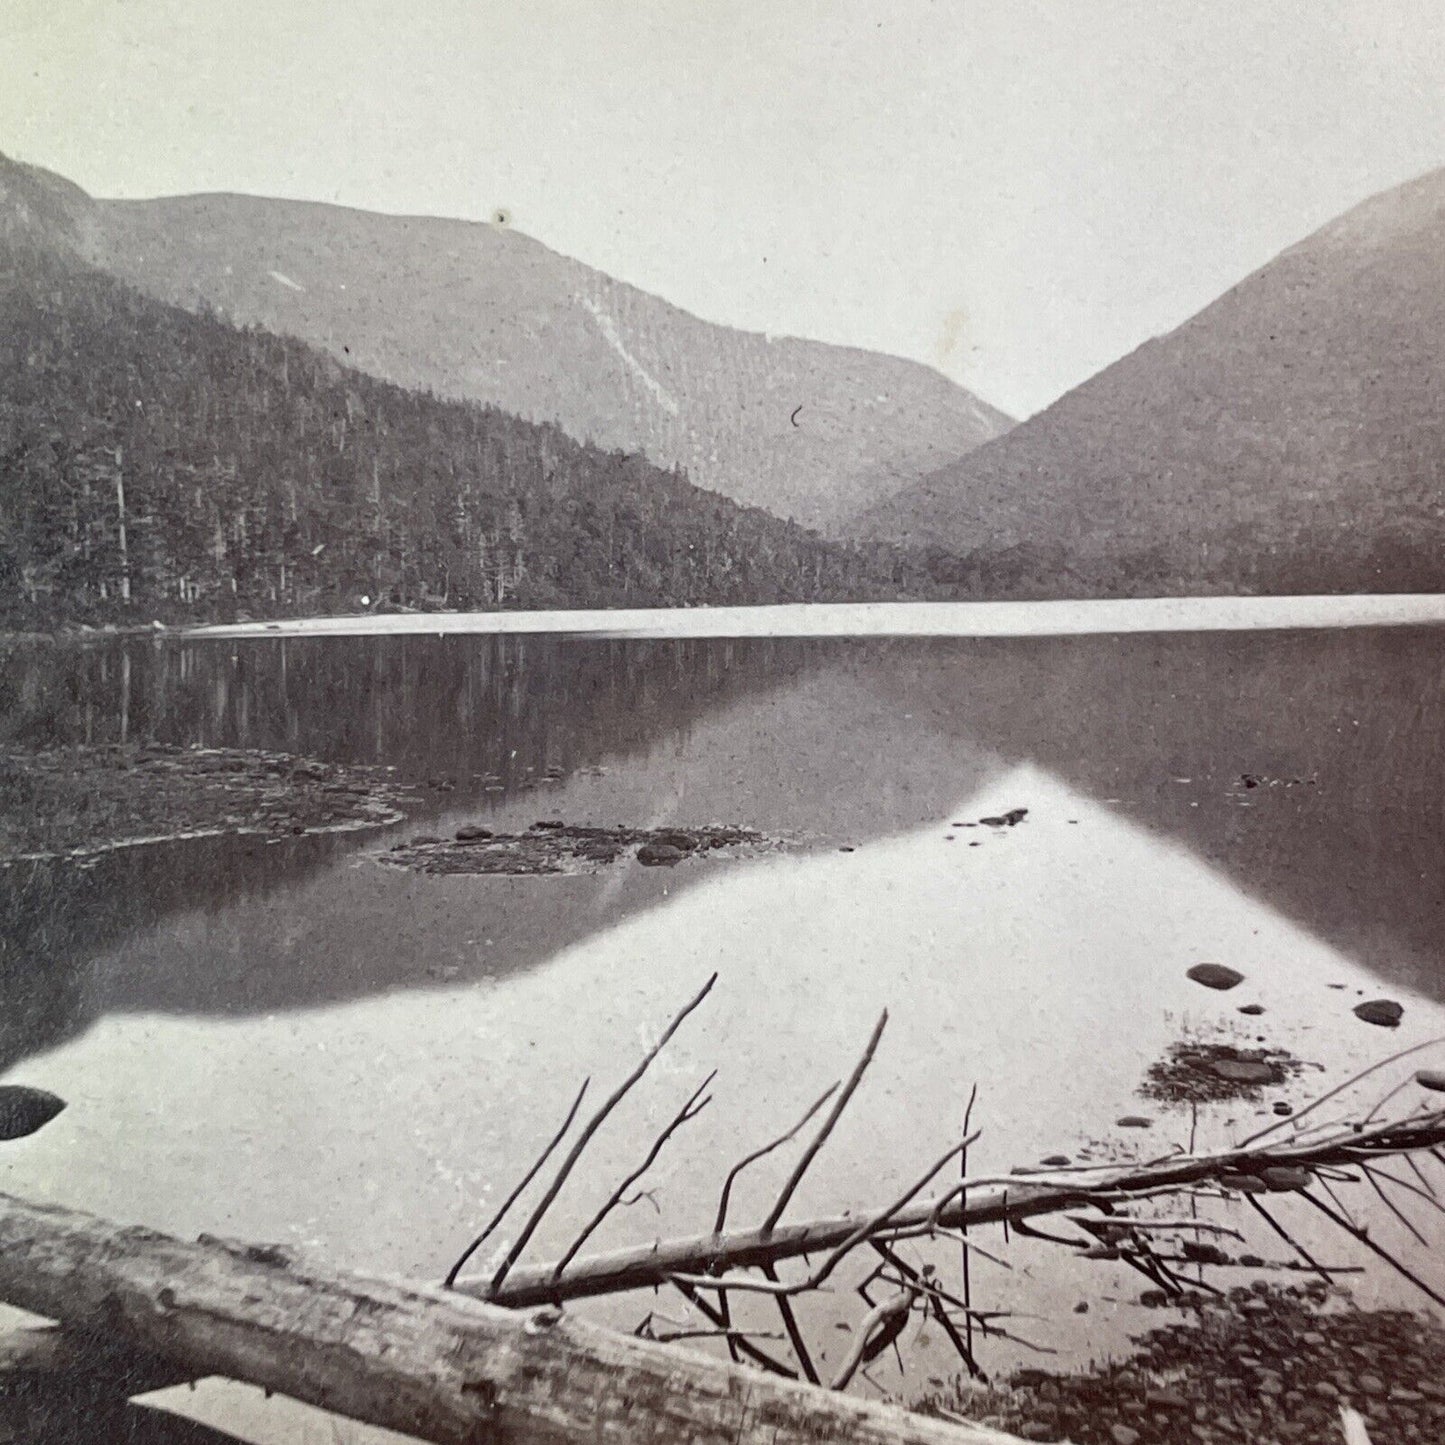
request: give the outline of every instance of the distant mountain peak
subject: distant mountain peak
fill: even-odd
[[[1445,168],[1440,168],[1396,187],[1373,196],[1342,214],[1290,249],[1320,250],[1333,246],[1364,253],[1382,251],[1414,239],[1436,242],[1445,228]]]
[[[1168,335],[1151,340],[1007,434],[886,500],[860,520],[865,535],[961,552],[1027,550],[1041,590],[1126,593],[1437,590],[1445,580],[1445,169],[1368,199],[1288,249]]]
[[[56,242],[77,246],[88,261],[156,299],[252,324],[320,346],[349,365],[403,386],[492,405],[524,419],[556,423],[571,436],[681,469],[699,486],[830,532],[845,532],[852,517],[951,459],[1003,433],[1011,420],[924,365],[863,350],[719,327],[552,250],[509,226],[421,216],[382,215],[333,205],[217,193],[151,200],[95,201],[70,184],[23,167],[25,214],[41,210]]]

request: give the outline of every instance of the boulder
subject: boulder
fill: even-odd
[[[1381,1027],[1394,1028],[1399,1026],[1404,1012],[1402,1005],[1395,1001],[1381,999],[1367,1001],[1355,1006],[1353,1011],[1356,1017],[1368,1023]]]
[[[1206,962],[1192,966],[1187,972],[1187,978],[1207,988],[1222,991],[1232,989],[1242,982],[1244,976],[1236,970],[1220,963]]]
[[[646,866],[673,866],[686,856],[683,850],[671,845],[660,843],[648,843],[640,847],[636,855],[638,862]]]
[[[0,1085],[0,1141],[16,1140],[37,1132],[66,1108],[65,1101],[46,1091],[22,1085]]]
[[[992,828],[1013,827],[1022,822],[1027,815],[1029,810],[1025,808],[1015,808],[999,816],[984,817],[979,820],[981,824]]]
[[[1231,1082],[1249,1085],[1269,1084],[1277,1080],[1276,1070],[1265,1061],[1240,1058],[1224,1058],[1210,1061],[1206,1067],[1218,1077]]]

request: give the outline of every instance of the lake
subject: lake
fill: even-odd
[[[719,983],[591,1149],[528,1257],[554,1258],[693,1088],[715,1067],[714,1097],[593,1243],[602,1248],[706,1229],[728,1165],[784,1127],[852,1064],[881,1008],[891,1015],[874,1067],[788,1212],[793,1219],[885,1202],[956,1137],[975,1084],[973,1170],[1000,1173],[1056,1153],[1094,1160],[1237,1138],[1376,1058],[1445,1033],[1445,627],[1327,625],[1276,607],[1263,624],[1171,631],[1153,625],[1022,636],[164,636],[11,648],[0,690],[0,737],[11,749],[132,740],[267,749],[388,768],[411,790],[406,822],[386,830],[281,839],[213,838],[0,870],[4,1078],[53,1090],[71,1105],[49,1128],[0,1154],[0,1188],[178,1232],[286,1242],[361,1269],[436,1280],[554,1129],[584,1075],[610,1089],[711,972]],[[787,845],[746,858],[690,857],[671,869],[621,862],[576,876],[443,878],[383,863],[395,842],[475,824],[510,833],[543,821],[645,827],[745,824]],[[976,1263],[975,1296],[1016,1314],[1015,1332],[1073,1362],[1119,1349],[1155,1320],[1123,1266],[1014,1238],[1008,1270]],[[1262,1100],[1189,1109],[1140,1099],[1146,1069],[1187,1038],[1285,1049],[1306,1067]],[[233,1386],[170,1393],[178,1408],[256,1440],[332,1439],[309,1413]],[[879,1387],[915,1395],[955,1365],[928,1331],[872,1371]],[[840,1357],[866,1308],[845,1285],[806,1309],[826,1353]],[[760,1215],[788,1166],[769,1162],[742,1178],[734,1220]],[[686,1308],[638,1295],[578,1307],[629,1329],[654,1307],[681,1319]],[[1394,1219],[1355,1193],[1356,1217],[1439,1280]],[[1341,1266],[1368,1263],[1285,1202],[1297,1237]],[[1420,1301],[1373,1264],[1351,1280],[1364,1303]],[[1185,978],[1199,961],[1226,962],[1246,979],[1218,994]],[[1387,1032],[1353,1016],[1362,997],[1398,1000],[1404,1022]],[[1036,1359],[1025,1345],[987,1343],[989,1369]],[[1250,1227],[1251,1246],[1273,1260],[1289,1253]],[[1116,1126],[1128,1114],[1150,1117],[1148,1132]],[[981,823],[1026,808],[1017,827]]]

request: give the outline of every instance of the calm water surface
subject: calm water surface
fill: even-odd
[[[1372,1058],[1445,1032],[1444,631],[1426,627],[1020,638],[653,640],[470,636],[152,641],[12,651],[0,687],[0,740],[13,747],[125,739],[260,747],[389,766],[418,789],[408,822],[391,831],[283,841],[217,840],[124,851],[89,867],[25,865],[0,872],[4,1077],[56,1090],[72,1105],[52,1126],[0,1158],[0,1187],[188,1234],[204,1231],[299,1244],[363,1269],[436,1278],[554,1127],[583,1075],[609,1086],[711,971],[719,984],[597,1144],[537,1244],[537,1258],[556,1254],[704,1074],[717,1067],[714,1103],[659,1160],[652,1195],[610,1221],[598,1247],[704,1229],[728,1163],[779,1129],[850,1065],[882,1006],[892,1015],[874,1070],[796,1200],[795,1217],[882,1202],[955,1137],[969,1089],[978,1084],[976,1170],[994,1172],[1056,1153],[1164,1152],[1188,1142],[1192,1120],[1135,1094],[1147,1065],[1182,1036],[1266,1041],[1318,1066],[1277,1096],[1299,1101]],[[546,817],[609,825],[743,823],[796,841],[786,854],[562,878],[429,878],[378,865],[374,855],[399,839],[473,822],[517,830]],[[1019,1310],[1018,1332],[1075,1360],[1114,1349],[1159,1317],[1137,1307],[1138,1277],[1014,1241],[1011,1274],[979,1264],[974,1286],[988,1306]],[[304,1439],[314,1423],[229,1390],[200,1391],[183,1406],[256,1440]],[[874,1378],[906,1395],[953,1368],[926,1333]],[[851,1337],[829,1327],[866,1311],[846,1287],[813,1306],[824,1350],[842,1355]],[[1249,1133],[1262,1105],[1215,1106],[1193,1123],[1204,1143]],[[1230,962],[1247,976],[1234,994],[1208,994],[1183,977],[1201,960]],[[1362,994],[1403,1002],[1405,1024],[1388,1034],[1350,1014]],[[762,1211],[779,1175],[762,1168],[738,1196],[736,1219]],[[630,1328],[654,1302],[641,1296],[587,1307]],[[1365,1301],[1409,1299],[1373,1271],[1354,1278]],[[1339,1263],[1360,1264],[1301,1215],[1289,1222]],[[1030,813],[1010,831],[957,826],[1016,806]],[[1141,1110],[1156,1120],[1147,1137],[1113,1123]],[[1374,1226],[1404,1253],[1411,1243],[1387,1215]],[[1002,1369],[1023,1355],[1000,1344],[984,1363]]]

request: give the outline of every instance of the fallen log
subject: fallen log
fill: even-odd
[[[699,1276],[767,1266],[836,1249],[857,1237],[870,1217],[882,1222],[868,1236],[886,1241],[937,1231],[1019,1222],[1084,1206],[1112,1208],[1121,1203],[1200,1187],[1295,1192],[1318,1170],[1360,1164],[1445,1147],[1445,1110],[1367,1126],[1349,1124],[1320,1136],[1278,1138],[1207,1154],[1171,1156],[1124,1165],[1046,1169],[1003,1178],[966,1180],[940,1199],[925,1199],[894,1209],[863,1210],[827,1219],[672,1239],[573,1260],[560,1275],[554,1263],[515,1268],[495,1291],[490,1279],[461,1279],[453,1289],[470,1297],[518,1308],[667,1285],[680,1278],[696,1286]]]
[[[956,1425],[747,1370],[724,1360],[607,1331],[550,1309],[527,1315],[424,1286],[384,1280],[295,1261],[285,1250],[211,1240],[189,1243],[145,1229],[119,1226],[87,1214],[0,1195],[0,1300],[172,1364],[189,1376],[220,1375],[256,1385],[342,1415],[444,1445],[522,1441],[551,1445],[689,1441],[691,1445],[798,1445],[829,1441],[874,1445],[1019,1445],[1013,1438],[982,1427]]]

